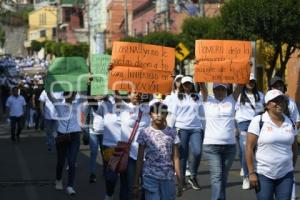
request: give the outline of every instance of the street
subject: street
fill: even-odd
[[[8,130],[8,125],[1,123],[0,128],[0,145],[1,149],[0,154],[1,158],[0,163],[0,192],[1,200],[56,200],[75,199],[81,200],[85,199],[92,200],[100,200],[104,199],[104,183],[101,177],[101,164],[99,160],[98,167],[97,182],[92,184],[88,183],[89,171],[88,173],[89,150],[88,146],[81,146],[81,150],[78,159],[77,174],[75,188],[78,193],[74,196],[69,196],[62,191],[56,191],[54,188],[56,156],[54,152],[48,152],[45,142],[45,137],[44,132],[24,129],[20,143],[12,143],[9,138]],[[254,191],[250,190],[242,190],[241,187],[240,169],[238,160],[236,159],[230,173],[227,190],[227,196],[229,200],[251,200],[255,199]],[[201,190],[195,191],[189,188],[184,192],[183,197],[179,198],[183,200],[210,199],[210,188],[209,175],[206,160],[202,159],[200,166],[199,174],[198,178]],[[300,181],[299,172],[299,164],[297,164],[296,179]],[[299,182],[297,183],[298,197],[300,191]]]

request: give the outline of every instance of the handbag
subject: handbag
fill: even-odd
[[[108,166],[110,170],[117,173],[121,173],[126,171],[128,166],[129,155],[131,144],[132,143],[137,131],[142,115],[142,111],[140,110],[139,109],[138,117],[135,123],[130,137],[128,141],[129,142],[120,141],[118,142],[112,155],[110,159],[109,158]]]

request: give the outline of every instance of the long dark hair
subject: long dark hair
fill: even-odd
[[[197,94],[195,86],[192,82],[191,85],[192,83],[192,88],[190,92],[191,96],[192,97],[194,101],[198,101],[199,100],[199,96]],[[184,94],[185,94],[183,86],[183,84],[181,84],[179,90],[178,95],[177,95],[179,100],[183,100],[184,98]]]
[[[247,102],[248,102],[247,100],[248,98],[246,94],[246,87],[245,85],[241,93],[240,103],[244,105],[246,101]],[[261,100],[260,97],[257,87],[257,86],[256,82],[253,89],[252,88],[252,93],[253,93],[255,98],[255,102],[259,102]]]

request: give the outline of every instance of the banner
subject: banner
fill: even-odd
[[[110,71],[109,78],[109,88],[113,90],[122,90],[131,91],[133,90],[137,92],[153,94],[156,93],[167,94],[171,92],[173,80],[171,76],[173,72],[175,64],[175,49],[167,47],[138,43],[118,42],[114,42],[113,46],[112,57],[113,70]]]
[[[94,54],[93,56],[92,54],[91,65],[91,72],[93,75],[93,80],[91,83],[91,95],[105,95],[110,93],[108,90],[108,67],[111,61],[111,57],[110,55],[106,55]]]
[[[87,86],[88,78],[89,74],[88,67],[84,58],[80,57],[60,57],[55,59],[51,65],[49,66],[45,83],[45,90],[48,92],[53,92],[72,91],[76,91],[80,92],[87,91]]]
[[[250,59],[252,52],[251,42],[249,41],[220,40],[197,40],[195,46],[195,52],[196,60],[194,78],[196,82],[206,82],[229,83],[233,83],[244,84],[249,82],[250,72],[251,71],[250,64]]]

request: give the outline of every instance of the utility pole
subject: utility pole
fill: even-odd
[[[126,23],[124,23],[125,27],[125,37],[128,37],[128,31],[129,33],[128,28],[128,0],[125,0],[124,3],[125,3],[124,8],[124,20],[125,18],[124,22]]]
[[[205,0],[199,0],[198,4],[199,2],[199,16],[204,17],[205,17],[205,9],[204,4],[205,6]]]

